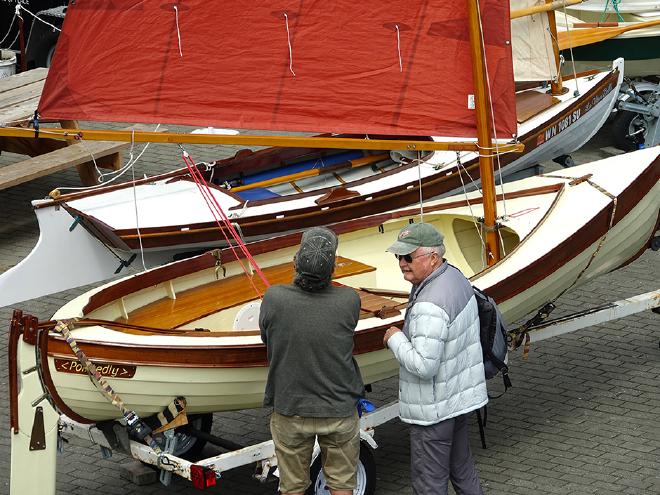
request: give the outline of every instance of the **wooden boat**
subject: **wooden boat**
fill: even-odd
[[[262,291],[264,287],[255,275],[247,277],[228,248],[160,267],[104,286],[81,295],[58,310],[52,320],[79,318],[72,333],[82,350],[93,360],[125,403],[142,415],[156,414],[176,396],[185,396],[190,414],[260,406],[267,372],[266,352],[256,329],[259,297],[250,287],[249,277]],[[506,184],[498,203],[499,211],[506,209],[500,232],[505,256],[493,266],[484,268],[482,243],[473,219],[484,214],[480,195],[476,192],[424,204],[423,220],[437,226],[445,235],[448,260],[470,276],[473,283],[495,297],[509,322],[517,320],[568,290],[630,262],[643,252],[658,227],[660,202],[660,148],[656,147]],[[331,225],[340,237],[335,283],[356,288],[362,300],[362,313],[355,337],[355,354],[366,384],[397,374],[398,366],[391,353],[381,347],[384,330],[402,322],[408,285],[401,276],[396,260],[385,251],[403,225],[420,219],[419,207],[393,211]],[[52,331],[52,323],[43,323],[39,346],[42,381],[60,411],[79,421],[88,422],[117,418],[119,411],[96,390],[62,336]],[[292,278],[292,257],[300,240],[298,232],[247,245],[270,283],[289,283]],[[36,345],[35,328],[24,328],[19,353],[27,353]],[[17,317],[12,329],[12,341],[17,341],[21,326]]]

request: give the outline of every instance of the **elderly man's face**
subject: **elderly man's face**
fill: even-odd
[[[441,261],[437,253],[430,248],[424,247],[419,247],[411,255],[397,256],[399,262],[399,266],[401,270],[405,280],[413,284],[419,284],[426,278],[439,266]]]

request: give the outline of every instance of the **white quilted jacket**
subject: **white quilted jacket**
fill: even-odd
[[[444,263],[418,286],[413,286],[406,316],[403,332],[398,332],[389,339],[388,345],[400,363],[399,400],[401,421],[421,425],[430,425],[478,409],[488,402],[480,342],[477,303],[470,283],[455,267]]]

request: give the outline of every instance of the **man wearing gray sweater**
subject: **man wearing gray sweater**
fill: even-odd
[[[359,422],[356,403],[364,394],[364,387],[357,364],[353,357],[353,336],[360,312],[360,299],[352,288],[332,286],[331,278],[335,265],[338,238],[330,229],[315,227],[303,232],[300,248],[294,257],[295,276],[292,284],[271,286],[267,291],[261,305],[259,322],[262,340],[267,346],[269,369],[263,406],[273,407],[270,425],[280,472],[280,493],[288,495],[303,494],[310,484],[309,469],[315,441],[317,436],[323,461],[323,470],[327,485],[333,495],[351,495],[355,487],[359,450]]]

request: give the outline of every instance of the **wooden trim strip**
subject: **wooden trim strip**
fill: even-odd
[[[19,434],[18,400],[18,360],[17,356],[19,339],[22,332],[21,323],[23,315],[21,310],[14,310],[11,321],[10,326],[8,349],[9,390],[10,408],[10,428],[14,434]]]
[[[152,366],[206,368],[244,368],[268,366],[266,347],[263,343],[238,345],[170,346],[161,346],[112,343],[101,343],[80,339],[78,343],[89,359],[102,361],[106,363],[129,366],[147,365]],[[382,339],[386,330],[392,325],[399,325],[403,323],[403,316],[400,321],[354,332],[354,355],[359,355],[383,349]],[[74,355],[63,337],[50,332],[47,346],[43,345],[51,357],[69,359]],[[47,383],[49,391],[54,387],[52,377],[48,371]]]

